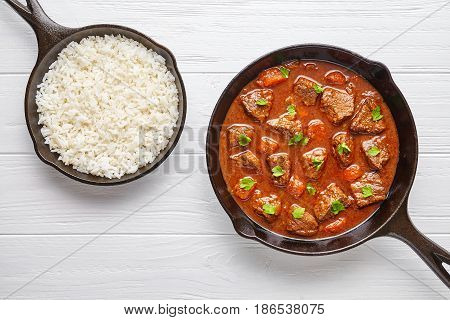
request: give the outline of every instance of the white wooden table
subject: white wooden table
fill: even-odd
[[[42,7],[58,22],[71,27],[97,23],[114,23],[136,28],[172,50],[176,57],[186,85],[188,100],[187,126],[177,149],[158,171],[128,185],[103,188],[85,185],[71,180],[41,162],[34,153],[24,120],[23,101],[26,83],[36,57],[36,41],[31,28],[2,1],[0,9],[0,297],[21,298],[125,298],[255,298],[308,299],[321,298],[379,298],[450,299],[450,292],[406,245],[394,239],[378,239],[341,254],[316,258],[287,255],[237,236],[228,218],[215,197],[206,172],[204,150],[206,128],[214,105],[225,86],[237,72],[254,59],[274,49],[292,44],[312,42],[338,45],[367,56],[386,63],[412,108],[418,129],[420,145],[420,162],[410,201],[410,213],[415,224],[440,245],[450,248],[450,39],[450,5],[443,7],[445,0],[301,1],[183,0],[122,1],[117,0],[41,0]],[[124,221],[118,223],[138,208],[142,208]],[[169,192],[150,200],[170,187]]]

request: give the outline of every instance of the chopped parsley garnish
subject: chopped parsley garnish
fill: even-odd
[[[297,133],[299,134],[296,134],[292,137],[290,139],[288,143],[288,145],[292,145],[297,144],[302,140],[303,136],[303,134],[301,133]]]
[[[373,190],[371,186],[369,185],[367,185],[361,188],[361,189],[363,197],[366,198],[372,196],[373,196]]]
[[[292,212],[292,216],[296,219],[301,219],[303,216],[305,212],[305,208],[300,207],[296,207]]]
[[[341,155],[345,153],[346,154],[350,153],[351,151],[351,149],[347,146],[345,142],[341,143],[337,146],[337,151],[339,155]]]
[[[255,102],[255,103],[260,106],[264,106],[268,104],[268,101],[266,99],[262,98],[261,98],[259,99]]]
[[[277,166],[273,167],[271,171],[272,171],[273,175],[273,176],[278,177],[282,176],[285,172],[278,164]]]
[[[240,134],[238,138],[238,142],[240,146],[246,146],[251,142],[251,138],[246,135],[247,134],[241,133],[243,134]]]
[[[239,187],[242,189],[249,191],[254,186],[256,182],[253,178],[249,177],[245,177],[239,180]]]
[[[265,203],[262,208],[263,208],[264,213],[265,213],[269,215],[274,215],[276,211],[276,206],[273,205],[269,203]]]
[[[280,66],[282,67],[279,67],[279,69],[281,73],[284,78],[288,78],[289,76],[290,70],[284,67],[284,66]]]
[[[307,145],[309,141],[309,137],[304,137],[301,142],[302,145],[305,146]]]
[[[311,183],[307,183],[306,188],[307,192],[311,195],[315,195],[316,191],[316,190],[312,184]]]
[[[335,215],[336,215],[340,212],[344,210],[345,210],[345,208],[343,204],[338,200],[334,200],[331,204],[331,212]]]
[[[380,149],[378,147],[374,146],[372,146],[368,151],[369,156],[373,156],[372,157],[376,156],[380,153]]]
[[[324,90],[322,87],[317,84],[314,84],[313,87],[316,93],[319,94],[323,92]]]
[[[290,116],[292,116],[296,115],[296,110],[295,105],[291,104],[287,107],[287,111]]]
[[[321,160],[317,158],[313,158],[312,161],[313,167],[317,170],[315,171],[319,171],[322,166],[324,162],[324,160]]]
[[[383,117],[383,115],[381,113],[381,107],[379,106],[375,106],[377,107],[372,110],[372,117],[373,121],[378,121],[382,119]]]
[[[309,142],[309,138],[308,137],[304,137],[302,133],[297,133],[299,134],[296,134],[292,137],[290,139],[288,143],[289,146],[299,144],[299,143],[304,146]]]

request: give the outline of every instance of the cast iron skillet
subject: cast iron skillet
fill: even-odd
[[[305,44],[280,49],[261,57],[239,72],[225,89],[218,101],[212,115],[207,136],[206,151],[208,170],[213,188],[220,202],[232,221],[237,233],[244,237],[254,239],[268,246],[290,253],[305,255],[322,255],[335,253],[350,249],[370,239],[382,236],[389,236],[400,239],[412,248],[448,287],[450,286],[450,275],[444,268],[443,263],[450,264],[450,253],[426,237],[415,228],[408,215],[407,205],[409,193],[415,176],[418,157],[418,140],[414,120],[407,102],[393,80],[389,71],[385,65],[370,60],[344,49],[325,45]],[[363,76],[380,92],[390,108],[398,129],[400,144],[400,154],[396,174],[388,197],[374,215],[361,225],[341,235],[321,240],[306,240],[289,238],[270,231],[257,224],[243,212],[228,191],[219,163],[219,135],[221,126],[232,102],[246,84],[254,79],[263,70],[291,59],[310,59],[327,61],[346,67]]]
[[[22,18],[28,22],[35,32],[38,43],[38,55],[36,63],[28,82],[25,98],[25,112],[28,129],[34,144],[35,152],[41,160],[71,178],[81,182],[96,185],[110,185],[126,183],[137,179],[156,169],[169,155],[177,144],[183,130],[186,114],[186,97],[184,85],[173,55],[169,50],[138,31],[126,27],[115,25],[93,25],[80,28],[67,28],[56,23],[47,16],[39,4],[37,0],[27,0],[27,7],[15,0],[5,0]],[[79,172],[58,160],[58,154],[50,151],[49,146],[44,143],[44,139],[40,131],[41,127],[38,123],[38,115],[35,100],[37,85],[42,82],[42,78],[48,70],[50,65],[56,60],[58,53],[72,41],[79,41],[88,36],[120,35],[136,40],[165,58],[168,69],[174,75],[177,88],[179,92],[179,117],[173,134],[167,146],[152,163],[138,169],[136,173],[125,175],[119,179],[109,179]]]

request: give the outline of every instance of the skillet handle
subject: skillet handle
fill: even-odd
[[[33,29],[37,38],[39,49],[38,61],[56,44],[69,35],[74,32],[75,29],[65,27],[58,24],[48,17],[37,0],[27,0],[27,6],[25,6],[17,0],[5,0],[7,4],[11,6]]]
[[[405,202],[394,216],[374,237],[384,236],[388,236],[396,238],[402,241],[412,248],[419,256],[432,270],[447,287],[450,288],[450,273],[444,268],[443,263],[450,265],[450,256],[449,252],[429,239],[415,228],[408,214],[407,205],[407,199]]]

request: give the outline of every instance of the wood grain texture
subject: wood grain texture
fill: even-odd
[[[416,299],[449,299],[450,295],[448,290],[406,246],[393,239],[378,239],[349,251],[337,255],[318,257],[304,257],[285,254],[236,236],[189,236],[102,236],[58,265],[34,282],[16,293],[10,298],[54,298],[67,299],[76,298],[91,299],[95,298],[168,299],[180,298],[195,299],[225,298],[234,299]],[[2,283],[0,297],[8,295],[36,275],[47,269],[93,238],[85,236],[16,236],[12,237],[0,237],[0,278]],[[434,240],[448,247],[450,243],[449,236],[434,236]]]
[[[178,59],[182,72],[236,72],[256,58],[274,49],[300,43],[323,43],[341,46],[385,63],[395,71],[410,72],[450,72],[450,62],[448,55],[450,44],[448,16],[450,12],[450,5],[433,14],[446,0],[414,1],[389,0],[357,1],[353,0],[339,1],[318,1],[234,0],[220,1],[201,0],[143,1],[91,0],[63,1],[41,0],[42,5],[53,19],[62,24],[73,27],[101,23],[122,24],[139,30],[171,49]],[[28,72],[35,62],[36,44],[32,30],[7,8],[5,3],[0,12],[0,38],[9,45],[4,47],[0,67],[1,72]],[[411,27],[412,29],[379,51],[372,53]],[[415,24],[431,14],[431,16],[419,24]]]
[[[185,131],[175,152],[156,172],[128,185],[102,188],[84,185],[69,179],[42,163],[34,154],[24,120],[23,97],[28,77],[36,58],[36,41],[30,27],[2,1],[0,7],[0,154],[0,297],[4,297],[82,245],[128,216],[126,220],[16,294],[12,298],[49,298],[70,299],[101,298],[134,299],[193,298],[362,299],[450,299],[449,291],[407,246],[394,239],[377,239],[347,252],[331,256],[309,258],[284,254],[237,236],[228,218],[215,197],[207,176],[204,152],[207,125],[216,101],[234,74],[259,56],[277,48],[300,43],[326,43],[344,47],[387,64],[413,111],[419,135],[420,151],[419,167],[409,204],[411,216],[415,224],[442,246],[450,248],[450,199],[447,192],[450,182],[450,90],[445,89],[450,80],[450,19],[450,5],[443,7],[445,0],[413,1],[388,0],[364,1],[228,0],[224,1],[188,0],[121,1],[117,0],[39,0],[49,15],[62,24],[73,27],[97,23],[116,23],[136,28],[172,50],[176,57],[186,85],[189,105]]]

